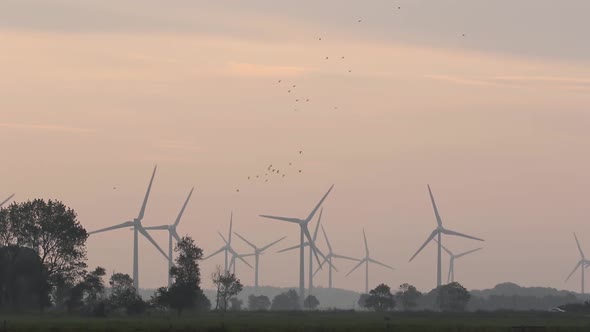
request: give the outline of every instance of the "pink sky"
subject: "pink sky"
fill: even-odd
[[[504,281],[579,290],[579,276],[564,284],[564,279],[579,258],[572,234],[575,230],[584,247],[590,250],[588,214],[590,94],[589,49],[582,46],[589,23],[578,15],[589,4],[577,0],[558,10],[541,0],[523,23],[516,13],[528,10],[525,4],[516,5],[513,13],[501,12],[506,2],[478,6],[468,1],[452,1],[441,7],[425,1],[401,1],[399,12],[383,1],[366,4],[339,2],[340,12],[325,3],[302,2],[297,6],[257,0],[248,9],[233,0],[213,5],[199,5],[182,1],[160,9],[154,1],[139,2],[90,1],[86,4],[63,0],[53,5],[29,0],[0,3],[0,127],[3,154],[0,198],[16,191],[16,201],[39,197],[60,199],[75,209],[89,231],[129,220],[137,214],[154,163],[159,166],[144,225],[171,223],[192,185],[196,189],[179,231],[192,236],[207,254],[223,245],[216,232],[226,233],[230,211],[234,211],[234,229],[260,245],[286,235],[283,247],[297,243],[297,227],[256,217],[263,213],[304,217],[332,183],[336,186],[325,204],[324,223],[336,251],[348,256],[363,256],[362,229],[366,229],[372,256],[397,268],[394,272],[372,266],[370,284],[411,282],[424,291],[435,285],[435,245],[431,245],[411,263],[407,261],[436,225],[425,186],[431,184],[446,227],[486,239],[484,250],[457,262],[455,278],[469,288],[485,288]],[[121,230],[88,238],[89,266],[101,265],[112,271],[131,273],[132,231]],[[262,257],[261,284],[278,286],[297,286],[298,255],[272,253]],[[140,240],[141,287],[155,287],[166,284],[166,262],[146,241]],[[334,286],[356,290],[365,288],[362,271],[343,277],[354,264],[338,261]],[[247,180],[273,163],[288,171],[288,162],[294,163],[286,178],[256,183]],[[450,239],[445,242],[451,250],[464,251],[480,245],[469,240]],[[205,288],[210,286],[209,275],[222,256],[202,264]],[[253,283],[253,273],[240,265],[237,273],[247,285]],[[167,235],[153,234],[163,247],[167,247]],[[247,251],[248,247],[235,238],[236,249]],[[327,285],[327,276],[321,275],[315,285]]]

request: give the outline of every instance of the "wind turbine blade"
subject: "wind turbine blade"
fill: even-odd
[[[147,204],[154,178],[156,173],[157,168],[157,164],[154,168],[144,199],[137,219],[142,220],[144,216]]]
[[[442,249],[448,254],[452,257],[455,255],[448,249],[443,245],[441,245]],[[438,240],[434,239],[434,240],[438,245]]]
[[[239,234],[236,232],[233,233],[240,238],[242,240],[249,245],[255,250],[258,248],[253,244],[247,240]]]
[[[237,255],[232,255],[231,259],[230,260],[229,267],[228,265],[228,270],[231,271],[233,266],[235,263],[235,257],[236,259]]]
[[[143,229],[143,227],[137,227],[138,231],[147,239],[151,242],[161,254],[168,260],[169,258],[168,256],[157,243],[146,230]]]
[[[308,230],[307,225],[303,225],[303,230],[308,243],[315,257],[318,264],[320,264],[320,260],[318,254],[319,252],[322,257],[325,257],[321,252],[315,245]]]
[[[459,258],[469,254],[480,250],[484,248],[479,247],[481,248],[474,249],[460,254],[459,254],[455,256],[455,258]]]
[[[582,265],[582,261],[579,261],[576,265],[572,271],[565,280],[566,283],[576,271],[578,268],[579,267]]]
[[[437,234],[438,230],[436,229],[435,229],[423,244],[411,258],[409,261],[410,263],[419,253],[430,241],[434,239]]]
[[[289,251],[300,248],[302,246],[300,245],[297,245],[283,249],[279,251],[277,251],[277,253],[281,253],[284,252]],[[305,245],[306,244],[308,243],[304,243],[304,247]]]
[[[379,265],[380,265],[389,269],[394,270],[394,268],[388,265],[378,261],[371,258],[368,258],[369,262]]]
[[[309,215],[306,221],[310,221],[313,217],[324,201],[327,197],[333,188],[334,186],[333,184],[330,188],[318,203]]]
[[[285,221],[299,224],[301,221],[300,219],[294,218],[290,218],[274,216],[264,215],[260,215],[260,217],[277,220]]]
[[[168,225],[163,225],[159,226],[154,226],[142,227],[146,230],[168,230]]]
[[[484,240],[479,238],[468,235],[450,230],[446,229],[443,229],[442,232],[444,234],[458,236],[475,240],[480,241],[484,241]]]
[[[129,221],[120,224],[108,227],[90,232],[87,234],[91,235],[94,234],[108,231],[122,228],[134,226],[134,222]]]
[[[360,259],[350,257],[336,254],[332,254],[332,257],[340,259],[344,259],[352,261],[360,261]]]
[[[232,233],[233,225],[233,210],[230,215],[230,223],[228,239],[228,244],[231,244]]]
[[[226,246],[229,245],[229,244],[225,237],[218,231],[218,234],[222,239],[226,245]]]
[[[366,255],[369,256],[369,250],[366,236],[365,231],[363,228],[364,245],[365,244]]]
[[[350,274],[364,263],[365,263],[365,259],[364,259],[360,261],[359,262],[352,270],[350,270],[346,275],[346,276],[350,275]]]
[[[324,265],[327,261],[327,258],[325,258],[321,263],[313,274],[312,276],[315,277],[316,274],[321,270],[322,270],[323,263]]]
[[[235,256],[239,259],[248,266],[248,267],[253,268],[241,255],[239,255]]]
[[[225,246],[223,247],[211,254],[205,257],[203,260],[207,260],[207,259],[216,255],[226,250],[226,247]]]
[[[11,195],[3,201],[0,203],[0,207],[1,207],[16,195],[14,194]]]
[[[320,225],[323,212],[323,207],[320,211],[320,213],[319,218],[314,231],[313,240],[315,244],[315,240],[316,241],[319,228]]]
[[[574,234],[575,240],[579,251],[582,258],[584,258],[585,257],[579,242],[575,233]]]
[[[442,226],[442,221],[439,214],[438,209],[433,196],[431,189],[429,185],[427,185],[429,193],[430,198],[431,200],[438,226]]]
[[[281,238],[261,248],[261,249],[258,251],[262,253],[263,252],[267,249],[278,243],[287,237],[285,236]]]
[[[190,199],[194,190],[194,186],[189,193],[178,215],[174,223],[174,226],[177,226],[179,223],[185,210]]]
[[[329,252],[332,252],[333,250],[330,243],[324,228],[323,225],[321,226],[324,237],[326,241],[327,247],[328,245]]]
[[[171,230],[170,232],[172,236],[176,239],[177,242],[181,242],[181,238],[176,231],[177,230]]]

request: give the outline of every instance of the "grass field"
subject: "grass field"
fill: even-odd
[[[499,331],[590,331],[590,316],[562,313],[530,312],[524,313],[509,312],[449,314],[425,312],[383,314],[362,312],[297,312],[287,313],[265,312],[240,312],[238,313],[228,313],[223,317],[217,313],[207,313],[196,316],[187,315],[179,318],[174,316],[166,317],[109,318],[101,319],[59,316],[59,315],[27,316],[0,316],[1,323],[6,320],[6,331],[49,331],[53,332],[62,331],[200,331],[206,332],[225,331],[245,332],[266,331],[321,332],[358,331]],[[514,326],[535,326],[539,329],[515,329]],[[0,325],[0,331],[4,331]]]

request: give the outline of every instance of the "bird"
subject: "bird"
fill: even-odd
[[[291,93],[291,90],[288,90],[288,93]]]
[[[239,192],[239,189],[237,189],[236,192]]]
[[[463,32],[462,36],[465,37],[466,36]]]
[[[289,166],[293,165],[291,164],[293,163],[289,162]]]
[[[325,57],[326,60],[330,58],[329,57]]]
[[[114,188],[113,186],[113,190],[116,190],[117,189],[116,185]]]
[[[297,86],[295,85],[291,86],[294,88]]]
[[[302,170],[297,171],[300,173],[302,173]]]
[[[362,20],[358,20],[358,23],[362,22]]]
[[[301,151],[300,149],[299,154],[302,154],[302,150]]]
[[[341,59],[344,59],[346,57],[342,56]]]
[[[309,102],[310,99],[306,99],[306,102]]]
[[[300,100],[298,99],[294,100],[297,102]]]
[[[278,80],[278,83],[281,83],[282,81],[283,80]]]
[[[320,41],[323,39],[320,37],[319,40]]]
[[[248,180],[250,180],[250,176],[248,176]]]
[[[351,70],[348,70],[349,73],[351,73]]]

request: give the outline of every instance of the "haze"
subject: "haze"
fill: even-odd
[[[425,291],[435,287],[435,245],[430,244],[411,264],[408,260],[436,225],[425,184],[432,186],[445,226],[486,239],[483,250],[456,264],[456,279],[468,288],[486,288],[507,280],[524,285],[579,290],[579,275],[564,284],[565,278],[579,258],[572,234],[575,230],[586,250],[590,250],[589,198],[590,46],[587,42],[589,1],[342,1],[161,1],[65,0],[57,1],[7,0],[0,2],[0,139],[3,143],[0,199],[15,191],[17,201],[38,197],[59,199],[75,209],[87,231],[129,220],[137,214],[153,165],[159,167],[143,225],[172,223],[190,187],[196,189],[178,233],[191,235],[208,254],[223,245],[216,232],[227,232],[230,211],[234,211],[234,229],[260,245],[286,235],[286,239],[261,260],[261,285],[298,286],[298,253],[274,254],[276,250],[298,243],[297,227],[257,217],[262,213],[304,217],[332,183],[336,187],[325,203],[323,222],[336,252],[351,256],[363,256],[362,229],[366,230],[372,257],[396,267],[395,272],[372,266],[370,287],[382,281],[394,286],[408,281]],[[88,246],[89,266],[105,266],[110,271],[131,273],[132,231],[121,230],[89,237]],[[147,241],[140,239],[141,288],[166,285],[166,262]],[[340,271],[334,277],[334,287],[364,290],[364,272],[343,276],[354,264],[335,262]],[[246,178],[263,172],[270,163],[287,169],[289,162],[296,164],[285,178],[254,182]],[[448,238],[444,244],[456,252],[480,246],[469,240]],[[210,287],[209,275],[223,258],[202,262],[204,287]],[[239,264],[237,274],[246,285],[253,284],[253,272]],[[153,234],[162,247],[166,248],[167,234]],[[314,284],[327,286],[325,272]],[[236,247],[250,250],[236,239]]]

